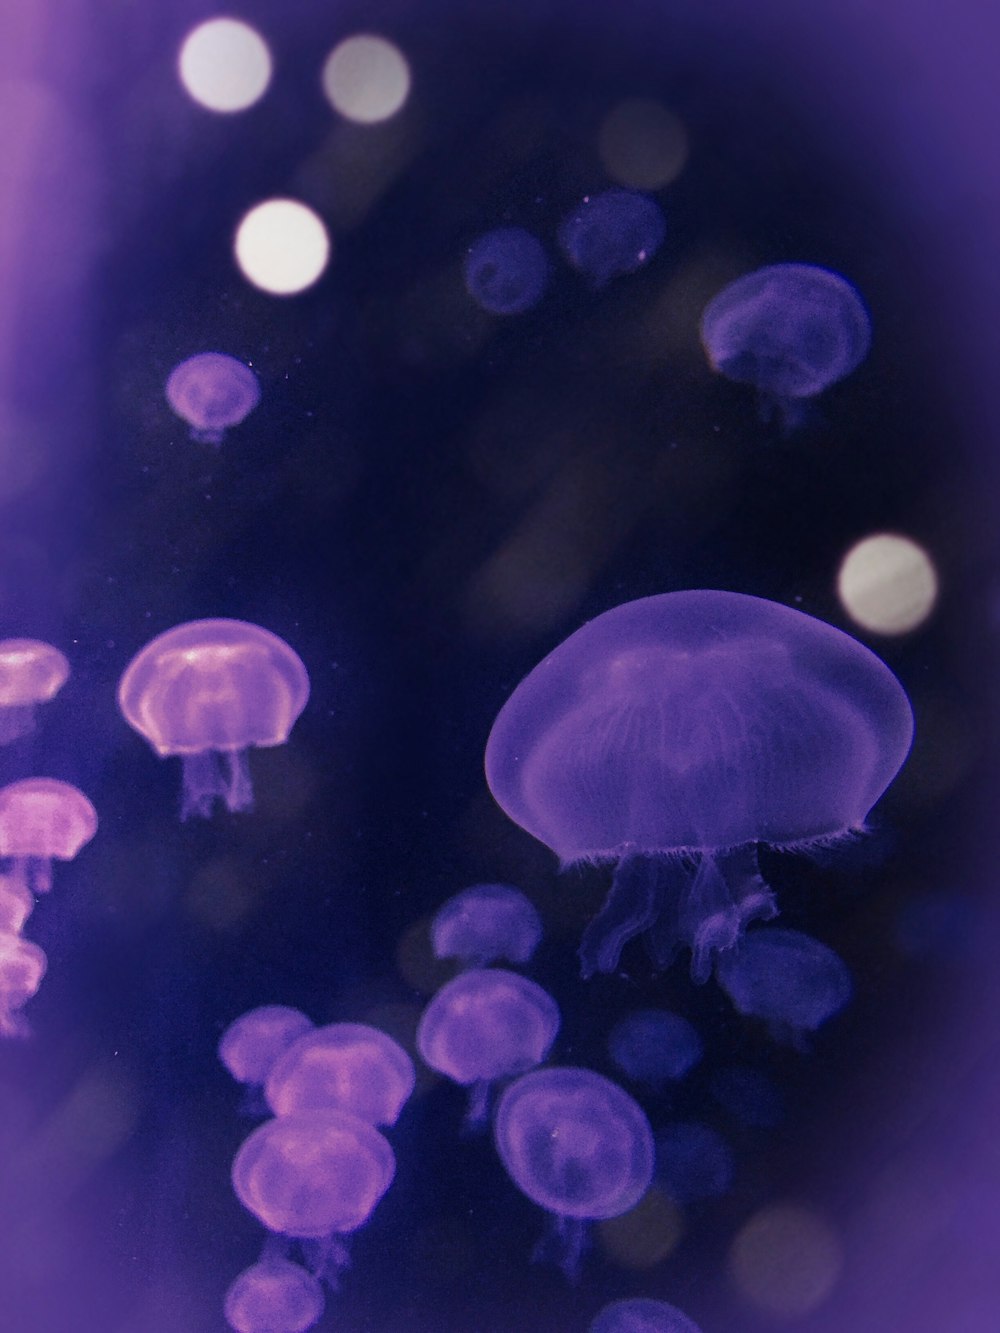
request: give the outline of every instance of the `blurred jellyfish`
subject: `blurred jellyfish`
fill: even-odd
[[[608,1039],[609,1056],[616,1067],[630,1078],[658,1090],[670,1082],[682,1079],[702,1057],[702,1043],[695,1029],[687,1020],[667,1010],[645,1009],[630,1014],[616,1024]]]
[[[488,1116],[490,1086],[498,1080],[521,1074],[545,1060],[559,1030],[560,1014],[556,1002],[539,985],[517,974],[499,968],[466,971],[442,987],[428,1003],[417,1029],[417,1046],[424,1063],[471,1091],[466,1125],[474,1128],[484,1124]]]
[[[35,902],[34,895],[23,881],[9,876],[0,876],[0,933],[19,934],[34,908]]]
[[[209,817],[216,797],[232,812],[252,809],[253,793],[245,751],[249,748],[283,745],[309,697],[310,683],[303,663],[288,644],[266,629],[239,620],[210,619],[183,623],[155,637],[130,661],[118,685],[118,705],[127,723],[147,740],[158,756],[181,755],[183,768],[182,820],[191,815]]]
[[[701,339],[712,368],[730,380],[751,385],[758,391],[765,419],[776,409],[786,427],[795,427],[804,415],[803,404],[852,372],[866,357],[872,340],[869,315],[856,289],[838,274],[814,265],[787,263],[760,268],[730,283],[707,304],[701,317]]]
[[[866,816],[896,774],[910,748],[914,720],[905,691],[882,661],[850,636],[801,612],[751,596],[701,589],[649,597],[615,607],[574,632],[520,683],[497,717],[485,751],[486,778],[496,800],[513,820],[555,851],[564,866],[585,861],[616,861],[613,883],[603,908],[584,933],[580,951],[583,976],[614,970],[627,940],[646,931],[652,958],[666,967],[680,947],[691,947],[693,979],[707,981],[715,954],[733,947],[749,920],[774,916],[777,906],[756,865],[759,841],[803,852],[862,831]]]
[[[247,1113],[264,1115],[269,1112],[263,1096],[263,1087],[270,1070],[279,1057],[296,1039],[314,1028],[311,1020],[299,1010],[281,1005],[265,1005],[243,1013],[227,1027],[220,1040],[218,1049],[219,1059],[235,1080],[248,1089],[243,1109]]]
[[[38,990],[47,968],[46,955],[40,947],[15,933],[0,933],[0,1037],[19,1037],[29,1035],[28,1024],[19,1011]]]
[[[740,1013],[764,1020],[772,1037],[802,1049],[805,1038],[846,1005],[852,993],[852,979],[846,964],[830,947],[796,930],[774,929],[750,931],[733,950],[719,956],[716,965],[716,978]]]
[[[415,1072],[412,1060],[398,1043],[381,1030],[364,1024],[338,1023],[314,1029],[296,1038],[276,1061],[266,1076],[265,1094],[269,1107],[278,1116],[330,1109],[346,1111],[372,1125],[393,1126],[415,1086]]]
[[[666,233],[666,225],[660,206],[651,198],[635,191],[613,189],[599,194],[586,196],[562,221],[558,234],[559,244],[568,262],[590,280],[595,288],[601,288],[616,277],[633,273],[650,261],[661,245]]]
[[[241,423],[260,401],[260,388],[256,375],[246,364],[228,355],[215,352],[206,352],[189,357],[174,368],[166,381],[165,394],[173,412],[191,426],[191,438],[200,442],[218,444],[222,441],[226,429]]]
[[[11,860],[13,880],[37,894],[47,892],[52,888],[52,860],[72,860],[97,831],[98,819],[93,805],[80,790],[68,783],[50,778],[29,778],[8,785],[0,790],[0,857]]]
[[[628,1298],[611,1302],[601,1310],[590,1325],[588,1333],[701,1333],[699,1327],[687,1316],[675,1307],[665,1302],[649,1298]]]
[[[538,305],[548,281],[549,265],[542,245],[532,234],[518,227],[506,227],[487,232],[469,246],[464,263],[465,285],[470,295],[484,310],[497,315],[520,314]]]
[[[724,1138],[709,1126],[700,1123],[676,1121],[663,1126],[655,1133],[656,1163],[656,1177],[666,1193],[678,1203],[688,1204],[721,1197],[731,1189],[735,1166],[732,1151]]]
[[[642,1108],[616,1084],[585,1068],[553,1067],[532,1071],[511,1084],[500,1098],[494,1124],[494,1141],[505,1169],[521,1192],[553,1216],[552,1237],[543,1239],[533,1257],[538,1260],[551,1254],[569,1279],[576,1277],[583,1251],[586,1221],[618,1217],[637,1205],[651,1183],[654,1164],[653,1134]]]
[[[710,1080],[710,1090],[715,1101],[727,1111],[743,1126],[758,1128],[772,1128],[781,1122],[785,1113],[784,1102],[780,1090],[766,1074],[750,1066],[732,1065],[720,1068],[713,1073]]]
[[[542,925],[537,910],[524,894],[512,886],[501,884],[479,884],[466,889],[447,900],[434,916],[431,926],[433,950],[437,959],[458,958],[467,967],[481,967],[501,959],[520,964],[526,963],[533,955],[542,937]]]
[[[302,1333],[316,1324],[323,1314],[325,1302],[321,1285],[315,1277],[300,1265],[282,1257],[265,1255],[262,1259],[239,1274],[226,1292],[224,1309],[226,1321],[236,1333]]]
[[[34,729],[36,707],[53,699],[71,674],[67,658],[54,646],[32,639],[9,639],[0,641],[0,744],[7,744],[28,734]]]

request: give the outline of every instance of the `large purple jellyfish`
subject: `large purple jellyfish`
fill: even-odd
[[[691,947],[693,978],[707,980],[716,954],[735,945],[749,920],[772,917],[778,908],[756,865],[759,842],[801,852],[863,830],[866,817],[902,765],[912,741],[913,719],[906,693],[884,662],[850,636],[801,612],[756,597],[699,589],[650,597],[617,606],[583,626],[553,651],[520,683],[495,720],[485,752],[486,777],[493,795],[510,817],[554,851],[564,866],[585,861],[615,861],[614,880],[604,907],[584,933],[580,951],[583,976],[614,970],[627,939],[646,931],[655,961],[666,967],[680,947]]]
[[[220,798],[231,812],[252,809],[253,793],[245,752],[248,748],[283,745],[308,699],[310,686],[306,669],[292,647],[270,631],[240,620],[209,619],[183,623],[157,636],[133,658],[120,679],[117,702],[126,722],[144,737],[159,756],[181,755],[183,766],[182,820],[191,815],[210,816],[215,799]]]
[[[355,1023],[336,1023],[305,1032],[289,1045],[270,1068],[265,1081],[265,1097],[270,1108],[277,1116],[330,1109],[346,1111],[372,1125],[393,1126],[415,1086],[414,1064],[404,1049],[383,1031],[368,1025]]]
[[[536,908],[520,890],[505,884],[477,884],[449,898],[435,914],[431,926],[433,950],[437,958],[459,958],[465,966],[482,967],[500,959],[523,964],[531,958],[542,937],[542,924]]]
[[[671,1304],[650,1298],[639,1297],[617,1300],[604,1307],[590,1324],[588,1333],[701,1333],[699,1327],[686,1315]]]
[[[8,743],[30,733],[34,728],[35,711],[38,705],[50,701],[64,685],[70,674],[69,664],[64,654],[51,645],[34,639],[10,639],[0,641],[0,744]]]
[[[464,276],[467,291],[481,307],[492,314],[507,315],[523,313],[538,304],[544,292],[549,277],[549,266],[544,249],[536,237],[520,227],[506,227],[493,230],[481,236],[470,246],[464,261]]]
[[[615,277],[631,274],[649,262],[660,247],[666,234],[666,224],[660,206],[647,195],[625,189],[613,189],[585,197],[562,221],[558,235],[559,244],[569,263],[591,281],[595,288],[602,288]]]
[[[246,364],[229,355],[216,352],[206,352],[189,357],[174,368],[166,381],[165,392],[168,403],[174,412],[191,426],[191,437],[200,442],[220,444],[227,428],[239,424],[257,405],[260,399],[260,387],[256,375]]]

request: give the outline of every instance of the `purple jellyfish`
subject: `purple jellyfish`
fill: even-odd
[[[303,1333],[317,1323],[323,1314],[325,1302],[320,1282],[302,1266],[282,1257],[272,1257],[268,1255],[238,1275],[226,1293],[224,1311],[227,1324],[237,1333]]]
[[[857,640],[801,612],[752,596],[700,589],[649,597],[618,606],[586,624],[555,649],[519,684],[496,718],[485,752],[486,776],[493,796],[513,820],[556,852],[563,864],[612,860],[617,866],[605,906],[584,933],[580,951],[583,977],[615,969],[625,941],[647,930],[653,959],[666,967],[680,947],[691,947],[693,979],[707,981],[715,954],[733,947],[749,920],[774,916],[777,906],[756,865],[758,842],[804,852],[861,831],[866,817],[906,759],[913,734],[912,713],[904,690],[885,664]]]
[[[731,1188],[735,1167],[732,1151],[724,1138],[709,1126],[694,1122],[676,1121],[664,1126],[655,1133],[656,1161],[655,1175],[666,1193],[678,1203],[687,1204],[723,1197]]]
[[[471,1091],[466,1125],[472,1128],[482,1126],[487,1119],[490,1087],[496,1081],[522,1073],[545,1061],[558,1032],[560,1021],[559,1007],[548,993],[531,980],[502,969],[478,969],[464,972],[441,988],[426,1006],[417,1029],[417,1046],[424,1063]]]
[[[239,620],[211,619],[183,623],[157,636],[130,661],[118,686],[118,705],[127,723],[145,738],[158,756],[181,755],[183,767],[182,820],[191,815],[209,817],[217,797],[233,812],[252,809],[253,793],[245,751],[249,748],[283,745],[309,697],[310,685],[304,665],[289,645],[266,629]]]
[[[272,1066],[295,1040],[314,1028],[311,1020],[299,1010],[281,1005],[266,1005],[247,1011],[228,1026],[220,1039],[218,1050],[220,1060],[235,1080],[248,1089],[244,1109],[247,1113],[265,1115],[269,1112],[263,1096],[263,1087]]]
[[[595,288],[602,288],[615,277],[633,273],[650,261],[664,241],[666,226],[661,208],[652,198],[637,192],[613,188],[600,194],[586,196],[562,221],[558,234],[559,245],[570,264],[590,279]]]
[[[701,1040],[692,1025],[682,1017],[666,1010],[645,1009],[634,1012],[618,1022],[612,1030],[608,1040],[609,1055],[616,1067],[630,1078],[661,1091],[669,1082],[681,1080],[701,1058],[703,1051]]]
[[[264,1095],[271,1110],[279,1116],[332,1109],[348,1112],[371,1125],[393,1126],[415,1086],[415,1070],[411,1058],[397,1042],[377,1028],[357,1023],[335,1023],[306,1032],[290,1044],[267,1073]]]
[[[26,1021],[19,1012],[30,998],[37,992],[45,973],[47,965],[46,955],[40,947],[17,934],[4,932],[0,934],[0,1037],[26,1037],[30,1030]]]
[[[602,1309],[591,1323],[588,1333],[701,1333],[700,1328],[686,1315],[671,1304],[650,1298],[627,1298],[610,1303]]]
[[[23,881],[9,876],[0,876],[0,933],[20,934],[35,905],[35,896]]]
[[[217,445],[222,441],[226,428],[240,424],[261,400],[259,383],[253,371],[241,361],[223,353],[207,352],[189,357],[174,368],[166,381],[165,394],[171,410],[191,426],[191,439]]]
[[[867,355],[872,338],[869,315],[856,289],[840,275],[818,266],[788,263],[761,268],[730,283],[707,304],[701,317],[701,338],[711,368],[731,380],[753,386],[758,392],[765,420],[775,408],[788,428],[802,420],[804,403],[853,371]]]
[[[649,1123],[641,1107],[615,1083],[587,1069],[551,1066],[525,1074],[506,1089],[499,1101],[494,1126],[495,1144],[506,1171],[520,1191],[554,1217],[554,1246],[545,1238],[535,1252],[536,1260],[552,1253],[567,1277],[575,1279],[583,1251],[585,1223],[618,1216],[635,1207],[651,1183],[654,1165],[654,1143]]]
[[[809,936],[794,930],[774,928],[750,931],[730,952],[720,955],[716,963],[716,978],[741,1014],[764,1020],[773,1039],[805,1050],[805,1038],[846,1005],[852,993],[852,979],[846,964],[832,949]]]
[[[53,699],[69,677],[70,669],[67,659],[59,650],[46,643],[31,639],[9,639],[0,641],[0,744],[7,744],[28,734],[34,729],[36,707]]]
[[[506,227],[491,231],[481,236],[470,246],[464,261],[465,285],[470,295],[487,312],[499,315],[521,314],[539,303],[548,281],[549,265],[542,245],[532,234],[518,227]]]
[[[541,939],[542,925],[537,911],[528,898],[516,888],[503,884],[479,884],[462,891],[446,901],[433,918],[431,932],[434,954],[439,959],[457,957],[467,967],[481,967],[502,959],[523,965],[531,958]]]
[[[98,819],[94,806],[80,790],[68,783],[54,779],[37,777],[21,780],[0,789],[0,857],[11,860],[14,880],[37,894],[49,892],[52,882],[51,860],[72,860],[80,850],[96,834]]]

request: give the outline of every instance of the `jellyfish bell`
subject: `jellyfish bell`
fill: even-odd
[[[248,811],[253,806],[253,792],[246,756],[248,748],[283,745],[309,697],[310,685],[305,667],[293,649],[278,636],[261,627],[238,620],[208,619],[180,624],[154,638],[130,661],[118,685],[118,705],[127,723],[147,740],[158,756],[180,755],[183,767],[182,820],[190,815],[209,817],[216,797],[231,811]]]
[[[38,990],[47,968],[47,957],[39,946],[15,933],[3,932],[0,936],[0,1037],[22,1037],[28,1035],[29,1028],[20,1011],[26,1003]]]
[[[0,744],[7,744],[28,734],[34,729],[36,707],[52,700],[70,676],[70,665],[64,654],[51,645],[34,639],[8,639],[0,641]]]
[[[189,357],[174,368],[166,381],[165,394],[172,411],[191,426],[191,439],[218,445],[223,439],[226,429],[241,423],[260,401],[260,387],[256,376],[249,366],[231,356],[216,352],[206,352]]]
[[[37,894],[51,890],[51,860],[72,860],[83,846],[93,838],[98,828],[97,813],[88,798],[75,786],[57,779],[35,777],[21,780],[0,789],[0,857],[11,861],[13,878]]]
[[[660,1091],[669,1083],[683,1079],[702,1057],[703,1049],[701,1040],[693,1026],[681,1016],[666,1010],[642,1009],[629,1014],[615,1024],[608,1038],[609,1055],[616,1067],[630,1078]]]
[[[413,1061],[399,1043],[378,1028],[358,1023],[335,1023],[303,1033],[284,1050],[268,1072],[265,1082],[265,1097],[272,1112],[279,1116],[331,1109],[348,1112],[372,1125],[391,1126],[396,1122],[416,1083]]]
[[[234,1333],[304,1333],[322,1318],[325,1302],[321,1284],[308,1270],[284,1257],[265,1255],[261,1260],[247,1268],[234,1279],[227,1291],[224,1303],[225,1319]]]
[[[477,884],[449,898],[436,913],[431,924],[432,945],[436,958],[458,958],[465,966],[482,967],[501,959],[520,964],[528,962],[541,940],[542,926],[538,912],[530,901],[519,889],[505,884]]]
[[[650,1298],[639,1297],[617,1300],[605,1306],[590,1324],[588,1333],[701,1333],[700,1329],[688,1316],[671,1304]]]
[[[666,224],[660,207],[652,198],[639,192],[623,189],[612,189],[600,193],[586,196],[565,218],[559,227],[558,242],[568,262],[592,282],[594,288],[602,288],[615,278],[633,273],[648,263],[660,248],[666,234]]]
[[[615,863],[613,883],[604,907],[585,932],[580,950],[583,976],[614,970],[626,941],[645,931],[653,958],[665,968],[682,946],[692,950],[692,977],[707,981],[715,955],[735,944],[749,921],[774,916],[778,907],[756,864],[759,842],[803,853],[857,833],[909,753],[914,723],[907,695],[886,664],[845,633],[802,612],[752,596],[711,590],[667,593],[623,604],[591,620],[556,648],[518,685],[495,720],[485,751],[486,778],[494,798],[514,821],[554,851],[564,866],[586,861]]]
[[[296,1039],[314,1028],[311,1020],[299,1010],[282,1005],[264,1005],[243,1013],[224,1030],[218,1046],[219,1059],[235,1080],[246,1088],[242,1111],[247,1114],[266,1115],[268,1110],[263,1094],[263,1087],[270,1070],[281,1055]]]
[[[506,227],[493,230],[479,237],[469,248],[464,261],[464,276],[467,291],[478,304],[490,314],[511,315],[525,312],[539,303],[548,281],[549,265],[543,247],[536,237],[522,228]]]
[[[0,876],[0,933],[19,934],[35,906],[35,897],[24,881],[10,875]]]

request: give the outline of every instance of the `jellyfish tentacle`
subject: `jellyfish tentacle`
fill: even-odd
[[[316,1278],[324,1282],[331,1291],[338,1291],[340,1284],[340,1275],[351,1267],[351,1259],[346,1237],[333,1233],[325,1237],[304,1239],[300,1243],[303,1258],[308,1269]]]
[[[587,1225],[584,1219],[566,1215],[554,1214],[535,1245],[531,1257],[533,1263],[554,1263],[562,1272],[569,1282],[575,1284],[579,1279],[582,1259],[587,1247]]]
[[[220,762],[224,773],[225,787],[224,798],[229,812],[243,812],[253,809],[254,794],[245,750],[228,750],[221,753]]]
[[[478,1079],[469,1086],[468,1093],[468,1107],[463,1123],[463,1132],[469,1134],[480,1133],[486,1125],[489,1117],[491,1085],[490,1081],[486,1079]]]
[[[597,972],[610,973],[617,967],[622,949],[631,938],[651,929],[664,907],[664,888],[656,858],[642,854],[627,854],[621,858],[615,870],[611,888],[600,911],[583,932],[579,951],[582,978],[588,979]]]
[[[772,919],[778,911],[774,896],[760,874],[755,843],[750,843],[723,854],[715,855],[703,853],[691,887],[679,916],[680,932],[692,949],[691,978],[701,985],[709,979],[716,954],[732,948],[739,940],[749,921]]]

